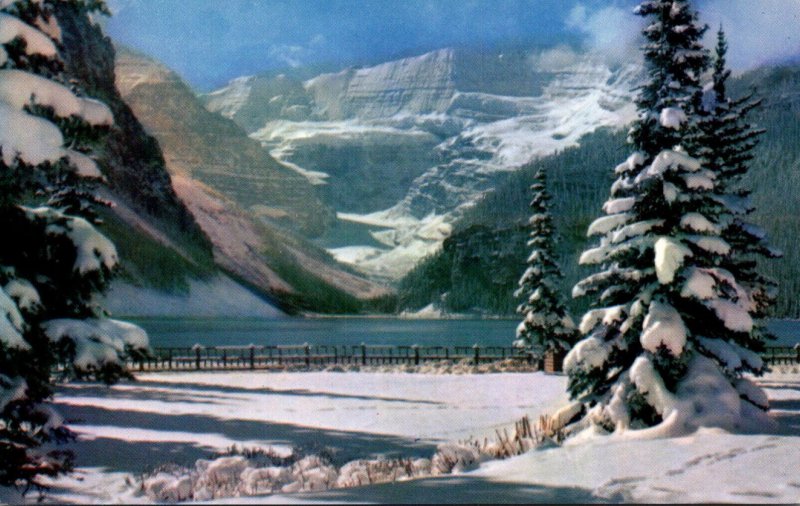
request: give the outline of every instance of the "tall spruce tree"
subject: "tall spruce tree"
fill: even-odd
[[[110,319],[93,299],[107,285],[118,261],[114,245],[95,228],[94,198],[88,181],[102,181],[102,175],[89,150],[113,124],[112,113],[105,104],[84,96],[65,73],[58,55],[61,42],[60,26],[52,10],[57,1],[80,16],[103,6],[95,0],[6,0],[0,3],[0,438],[0,486],[38,486],[41,476],[53,476],[70,469],[70,455],[64,452],[40,450],[41,444],[63,441],[71,436],[59,417],[48,405],[56,370],[63,377],[84,377],[111,382],[126,375],[122,362],[126,354],[140,352],[147,347],[147,335],[135,325]]]
[[[768,245],[763,229],[745,221],[754,210],[750,198],[750,191],[743,186],[743,177],[747,174],[754,149],[765,130],[756,128],[747,121],[748,114],[763,102],[753,98],[754,92],[737,99],[731,99],[727,93],[727,82],[731,74],[726,62],[728,45],[724,31],[721,26],[717,34],[712,81],[705,85],[695,143],[698,153],[705,167],[717,174],[717,193],[736,205],[731,206],[732,214],[725,220],[721,235],[731,246],[731,254],[723,260],[722,267],[731,272],[742,287],[746,289],[755,306],[752,316],[761,319],[767,316],[775,301],[778,283],[758,273],[758,259],[780,258],[781,253]],[[758,324],[745,342],[739,343],[758,351],[763,348],[765,335],[762,324]]]
[[[521,347],[538,346],[544,351],[565,351],[569,349],[577,334],[575,325],[568,313],[560,294],[559,281],[563,276],[557,263],[554,248],[555,237],[552,217],[550,213],[549,204],[551,197],[547,190],[547,175],[545,169],[539,169],[534,178],[535,182],[531,187],[533,198],[530,205],[532,214],[529,220],[530,230],[530,238],[527,244],[532,250],[527,262],[528,266],[518,283],[519,287],[515,293],[515,297],[524,297],[524,301],[518,306],[517,312],[524,317],[517,329],[514,345]]]
[[[609,430],[646,429],[645,435],[676,435],[704,426],[716,426],[736,430],[766,422],[767,398],[761,390],[742,375],[763,372],[762,359],[747,346],[754,328],[753,316],[758,306],[725,265],[733,248],[722,235],[729,217],[735,213],[736,201],[723,192],[717,173],[703,166],[698,148],[691,142],[697,131],[702,97],[701,77],[709,67],[709,54],[700,43],[706,28],[699,24],[688,0],[643,0],[635,12],[650,22],[643,32],[646,42],[643,47],[647,77],[637,99],[639,115],[628,137],[636,151],[615,169],[618,178],[611,188],[611,198],[604,206],[605,216],[592,223],[588,234],[601,236],[599,246],[582,253],[581,264],[602,266],[602,270],[578,283],[572,292],[576,296],[591,296],[594,308],[583,317],[579,330],[586,337],[571,350],[565,361],[570,395],[586,408],[579,426],[594,425]]]

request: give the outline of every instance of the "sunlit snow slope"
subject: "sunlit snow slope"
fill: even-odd
[[[366,68],[350,69],[301,81],[288,76],[240,78],[204,97],[208,108],[238,122],[279,161],[320,187],[324,199],[337,210],[339,221],[362,224],[370,233],[336,237],[326,245],[336,258],[378,278],[399,279],[421,259],[439,248],[465,208],[469,207],[505,175],[536,158],[576,144],[581,136],[603,126],[621,126],[633,119],[632,91],[641,70],[637,63],[610,66],[599,57],[559,48],[536,52],[519,50],[490,54],[446,49]]]

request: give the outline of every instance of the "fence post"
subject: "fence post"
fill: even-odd
[[[366,365],[367,361],[366,343],[365,345],[362,341],[361,346],[362,365]]]
[[[474,363],[476,366],[479,365],[480,355],[480,349],[477,343],[473,346],[474,352]]]
[[[201,369],[201,349],[202,347],[198,344],[197,343],[194,347],[195,353],[195,361],[196,369],[199,370]]]
[[[414,364],[419,366],[420,362],[420,355],[419,346],[415,344],[415,345],[411,346],[414,352]]]
[[[250,368],[252,371],[255,367],[255,352],[254,354],[255,347],[252,343],[249,347],[249,362]]]
[[[794,348],[796,352],[796,360],[799,364],[800,362],[800,343],[799,343],[795,345]]]
[[[310,362],[311,364],[310,357],[310,345],[307,343],[304,344],[305,350],[305,361],[306,367],[310,367]]]
[[[223,354],[222,359],[223,369],[227,369],[227,350],[223,350]]]
[[[172,370],[173,357],[172,353],[172,349],[171,347],[168,351],[168,369],[171,370]]]

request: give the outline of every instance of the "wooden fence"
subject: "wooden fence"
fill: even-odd
[[[793,347],[787,346],[770,346],[766,347],[765,351],[762,355],[762,357],[767,364],[774,365],[781,365],[800,364],[800,344]]]
[[[487,346],[458,346],[454,347],[434,346],[354,345],[346,346],[313,345],[304,344],[283,346],[220,346],[208,347],[200,346],[176,348],[152,348],[150,356],[144,359],[128,362],[127,367],[133,371],[229,370],[267,369],[288,366],[367,365],[401,364],[420,365],[431,362],[468,360],[475,365],[509,359],[534,364],[534,355],[531,350],[509,347]]]
[[[128,362],[127,367],[133,371],[231,370],[250,370],[276,368],[288,366],[367,365],[401,364],[420,365],[433,362],[466,360],[475,365],[509,359],[531,364],[539,360],[533,350],[510,347],[488,346],[459,346],[453,347],[433,346],[353,345],[348,346],[312,345],[305,344],[281,346],[220,346],[206,347],[196,345],[192,347],[153,348],[149,358]],[[777,365],[800,364],[800,347],[772,346],[766,348],[762,356],[767,364]]]

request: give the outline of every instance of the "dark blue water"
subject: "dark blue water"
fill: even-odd
[[[367,344],[469,346],[476,344],[483,346],[511,346],[518,320],[408,320],[389,318],[352,318],[278,319],[273,320],[255,319],[179,319],[155,318],[132,320],[148,331],[152,347],[176,347],[191,346],[197,343],[206,346],[237,345],[284,345],[299,344],[356,345],[363,342]],[[777,320],[770,323],[769,329],[780,338],[772,345],[791,346],[800,342],[800,320]]]
[[[800,343],[800,320],[771,320],[768,325],[768,330],[778,338],[777,340],[768,342],[767,345],[778,346],[793,346]]]

